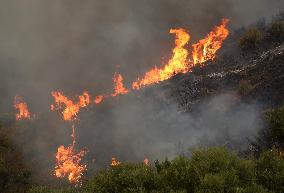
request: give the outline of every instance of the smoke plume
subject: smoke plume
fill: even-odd
[[[103,93],[111,93],[113,88],[112,77],[115,72],[121,73],[125,79],[126,87],[130,88],[130,83],[155,65],[159,65],[167,61],[174,43],[174,37],[168,33],[170,28],[183,27],[192,34],[192,43],[203,37],[223,18],[230,18],[231,29],[250,24],[259,18],[269,16],[279,10],[284,4],[282,0],[256,0],[250,1],[240,0],[178,0],[139,1],[127,0],[118,1],[114,0],[105,1],[93,0],[80,1],[72,0],[62,0],[54,2],[39,0],[13,0],[0,2],[1,23],[0,38],[0,72],[1,92],[0,113],[13,112],[13,99],[16,94],[24,97],[32,112],[36,114],[37,119],[32,123],[19,127],[15,139],[18,145],[23,149],[27,158],[31,158],[35,168],[47,168],[51,171],[54,166],[54,155],[58,145],[70,143],[71,126],[62,122],[56,113],[48,111],[53,99],[50,92],[61,89],[67,96],[79,95],[86,90],[93,96]],[[85,109],[79,115],[81,121],[76,124],[78,135],[78,147],[87,147],[89,151],[86,158],[88,160],[95,158],[97,166],[106,165],[114,155],[123,161],[141,161],[145,158],[155,159],[175,156],[197,146],[224,145],[234,149],[235,147],[246,148],[248,138],[254,137],[262,125],[257,106],[253,104],[239,104],[235,96],[226,94],[213,97],[200,104],[199,111],[188,114],[182,113],[175,103],[171,103],[164,97],[162,89],[158,88],[154,91],[141,91],[109,100],[100,105]]]

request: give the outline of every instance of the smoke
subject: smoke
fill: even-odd
[[[175,40],[168,32],[170,28],[182,27],[188,30],[192,36],[192,42],[204,36],[213,26],[218,24],[221,18],[229,18],[232,28],[252,23],[261,17],[269,16],[277,12],[284,4],[282,0],[255,0],[251,1],[237,0],[201,0],[197,1],[189,0],[178,0],[141,1],[125,0],[121,1],[111,0],[107,1],[89,0],[82,2],[71,0],[63,0],[54,2],[39,0],[13,0],[0,2],[1,23],[0,38],[0,70],[1,94],[0,113],[12,112],[14,95],[22,95],[27,102],[31,111],[37,114],[38,119],[20,129],[15,137],[18,144],[25,149],[24,153],[28,158],[33,157],[34,168],[51,168],[55,165],[53,158],[58,145],[69,143],[71,131],[70,126],[60,122],[57,114],[49,112],[49,106],[52,102],[51,91],[56,90],[61,90],[69,96],[73,96],[87,90],[92,96],[99,94],[112,92],[112,79],[114,72],[120,72],[124,77],[128,88],[131,82],[155,65],[165,63],[170,55]],[[136,93],[112,99],[101,105],[86,109],[80,115],[80,121],[77,125],[79,147],[87,147],[89,151],[87,159],[97,158],[96,164],[103,165],[109,161],[112,155],[124,161],[142,160],[146,157],[152,159],[170,157],[185,152],[188,148],[205,145],[228,145],[242,149],[247,147],[247,138],[253,137],[262,125],[257,106],[250,104],[236,104],[235,96],[229,95],[216,96],[204,102],[200,107],[200,111],[189,114],[181,113],[176,104],[167,102],[159,88],[156,92],[142,93]]]
[[[123,162],[142,162],[146,157],[152,161],[158,159],[162,160],[166,157],[171,159],[178,155],[189,155],[192,148],[215,146],[222,146],[237,152],[248,149],[249,145],[249,140],[254,140],[264,125],[259,105],[252,103],[247,103],[241,102],[237,96],[228,93],[224,94],[216,95],[206,99],[189,113],[185,113],[175,103],[171,102],[169,98],[165,97],[166,90],[157,86],[155,88],[137,92],[107,100],[99,106],[83,109],[79,115],[80,121],[75,123],[77,130],[76,134],[77,138],[76,149],[88,148],[88,152],[83,162],[88,163],[88,168],[91,174],[93,174],[93,169],[103,168],[109,165],[112,157],[114,157]],[[52,175],[55,162],[55,153],[58,146],[62,144],[66,146],[71,143],[71,124],[61,121],[57,113],[46,113],[41,118],[30,123],[26,124],[20,124],[15,130],[15,134],[14,138],[16,142],[22,150],[27,159],[27,163],[31,164],[36,181],[42,183],[49,183],[53,180]]]
[[[50,100],[50,91],[57,89],[61,89],[71,94],[79,94],[83,90],[88,90],[92,92],[107,92],[111,87],[111,78],[116,70],[121,72],[128,83],[132,81],[155,65],[159,65],[167,60],[174,43],[173,38],[168,32],[171,27],[185,27],[192,35],[192,41],[204,37],[206,33],[224,17],[231,19],[231,27],[235,27],[248,24],[260,18],[277,12],[284,5],[282,0],[256,0],[252,1],[222,0],[213,1],[207,0],[194,1],[182,0],[177,1],[171,0],[149,1],[144,0],[138,1],[128,0],[118,1],[114,0],[106,1],[90,0],[79,2],[74,0],[50,2],[39,0],[13,0],[0,2],[1,17],[0,21],[1,25],[0,36],[1,43],[0,47],[1,93],[1,111],[6,112],[10,110],[11,98],[16,94],[23,95],[29,103],[33,105],[36,111],[44,109],[46,101]],[[36,101],[34,96],[38,96]]]
[[[257,132],[262,128],[263,124],[258,106],[254,104],[245,104],[240,102],[237,97],[231,94],[223,94],[209,98],[203,102],[192,113],[184,113],[174,104],[170,103],[161,95],[155,95],[156,91],[152,91],[154,97],[144,94],[139,94],[139,97],[132,95],[115,99],[112,103],[110,108],[101,109],[93,115],[88,113],[83,113],[79,133],[81,144],[90,148],[90,156],[94,155],[99,163],[108,163],[111,156],[115,156],[124,161],[141,161],[146,157],[152,160],[157,159],[162,159],[166,156],[170,158],[180,154],[187,154],[190,148],[214,146],[224,146],[233,150],[244,150],[248,148],[248,141],[253,139],[257,136]]]

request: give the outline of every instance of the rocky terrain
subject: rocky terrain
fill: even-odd
[[[171,80],[163,83],[162,87],[169,91],[167,93],[177,100],[181,107],[187,111],[191,109],[194,105],[199,103],[203,97],[207,97],[222,92],[233,92],[241,97],[245,101],[250,101],[254,100],[263,105],[263,107],[274,107],[283,105],[284,101],[284,51],[284,44],[283,44],[262,52],[257,55],[250,58],[244,58],[237,61],[224,58],[220,58],[215,61],[209,62],[202,68],[198,67],[194,68],[192,72],[185,74],[178,75]]]

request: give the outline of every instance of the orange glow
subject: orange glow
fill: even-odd
[[[94,102],[95,104],[99,104],[103,101],[104,97],[103,95],[97,95],[99,96],[95,96]]]
[[[144,162],[143,160],[144,165],[149,166],[150,164],[149,160],[146,158],[145,157]]]
[[[75,144],[75,128],[76,127],[72,126],[73,130],[72,135],[72,145],[69,145],[66,149],[62,144],[59,148],[58,146],[56,157],[55,175],[58,177],[63,177],[68,176],[68,179],[70,183],[72,183],[76,184],[80,183],[84,172],[86,171],[86,165],[80,164],[82,157],[86,154],[86,150],[81,150],[81,151],[77,153],[74,148]]]
[[[127,94],[129,91],[124,87],[123,83],[123,79],[122,75],[121,75],[117,73],[115,73],[113,78],[114,84],[114,93],[111,95],[115,97],[116,96],[120,94],[123,95],[123,94]]]
[[[166,80],[179,73],[184,73],[188,71],[188,52],[184,47],[188,42],[190,38],[190,36],[185,30],[180,28],[181,29],[171,29],[170,32],[171,33],[176,35],[175,45],[176,45],[174,49],[173,50],[173,54],[171,58],[167,64],[161,68],[155,67],[151,70],[145,74],[144,78],[140,79],[139,78],[134,82],[132,84],[132,88],[137,90],[144,86],[160,82]]]
[[[56,92],[52,92],[52,96],[53,96],[55,100],[55,104],[53,105],[51,105],[51,110],[59,109],[63,108],[62,105],[64,106],[64,110],[62,111],[63,119],[68,121],[76,119],[77,113],[79,112],[80,108],[85,107],[90,103],[90,98],[87,92],[85,92],[81,95],[79,96],[79,100],[76,104],[61,93],[54,91]]]
[[[16,113],[16,120],[19,120],[30,119],[31,117],[30,113],[28,109],[27,103],[23,101],[23,99],[19,96],[15,96],[14,101],[14,105],[15,109],[19,112]]]
[[[216,57],[216,53],[221,47],[223,42],[227,37],[229,35],[229,31],[227,27],[229,20],[227,19],[223,19],[220,25],[215,27],[207,36],[207,37],[201,40],[197,43],[192,45],[193,50],[192,53],[192,62],[188,57],[188,51],[184,48],[190,39],[190,35],[183,29],[171,29],[170,32],[176,34],[175,47],[173,50],[173,54],[171,58],[167,64],[161,68],[155,66],[152,70],[148,71],[142,79],[138,78],[137,80],[132,83],[132,88],[138,90],[142,87],[163,81],[168,79],[179,73],[185,73],[191,70],[194,65],[203,63],[208,60],[212,60]]]
[[[227,29],[227,25],[229,21],[228,19],[222,19],[221,23],[220,25],[215,27],[207,36],[207,37],[201,40],[197,43],[192,45],[193,49],[192,55],[193,61],[194,65],[195,64],[199,63],[200,64],[208,60],[213,60],[215,57],[216,53],[221,47],[223,42],[227,37],[229,34],[229,30]]]
[[[111,162],[111,166],[115,167],[116,166],[120,165],[122,163],[120,162],[114,157],[113,157]]]

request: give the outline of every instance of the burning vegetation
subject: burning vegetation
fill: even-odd
[[[229,31],[227,27],[229,20],[227,19],[223,19],[220,25],[215,27],[205,38],[201,40],[197,43],[192,45],[193,50],[192,52],[192,56],[193,64],[201,64],[207,61],[208,60],[212,60],[216,57],[216,53],[221,47],[223,42],[227,37],[229,35]]]
[[[115,96],[119,95],[123,95],[128,93],[129,91],[124,87],[123,82],[123,78],[121,74],[118,74],[116,72],[113,78],[114,84],[114,92],[111,96],[115,97]]]
[[[77,153],[75,149],[76,138],[75,137],[75,128],[73,124],[72,129],[72,144],[70,145],[66,148],[62,145],[57,149],[56,158],[55,175],[58,177],[63,177],[67,176],[70,183],[75,184],[79,184],[81,183],[81,179],[85,170],[87,166],[82,164],[81,165],[81,160],[84,155],[86,154],[86,150],[82,150]]]
[[[120,74],[115,72],[113,78],[109,75],[109,79],[114,84],[107,93],[92,93],[88,90],[76,96],[69,96],[60,91],[52,91],[51,95],[54,102],[47,109],[58,113],[59,124],[69,124],[71,136],[66,135],[71,142],[62,144],[60,132],[51,134],[52,140],[45,134],[53,129],[57,131],[58,127],[52,127],[47,130],[42,125],[47,121],[54,120],[53,116],[39,121],[35,119],[35,115],[30,110],[43,104],[38,102],[33,106],[29,106],[22,96],[15,96],[13,105],[14,109],[13,115],[18,123],[13,125],[7,119],[0,120],[0,192],[7,193],[17,192],[22,193],[78,192],[82,193],[101,192],[201,192],[236,192],[249,193],[253,192],[270,193],[284,193],[284,187],[284,134],[283,77],[284,35],[283,10],[278,19],[273,18],[269,25],[261,22],[248,30],[244,29],[230,32],[228,28],[229,20],[224,18],[202,39],[195,42],[191,42],[192,35],[189,30],[181,28],[173,28],[168,31],[174,38],[174,45],[165,62],[161,64],[154,65],[133,79],[129,82],[125,81],[128,74]],[[242,113],[231,116],[231,111],[222,106],[225,111],[224,115],[222,114],[220,123],[225,127],[220,129],[217,125],[212,126],[216,128],[218,138],[213,138],[211,126],[209,126],[207,135],[220,145],[223,141],[219,143],[218,139],[224,137],[226,141],[225,148],[219,148],[197,149],[190,151],[190,157],[182,151],[182,156],[178,156],[173,159],[158,160],[151,162],[154,154],[148,153],[140,154],[141,148],[134,145],[121,151],[121,145],[128,145],[129,139],[136,142],[131,137],[135,135],[141,135],[142,147],[152,148],[151,143],[145,145],[143,137],[145,133],[152,138],[159,147],[155,147],[153,152],[163,151],[160,146],[170,152],[163,143],[160,133],[166,131],[166,136],[176,140],[175,135],[167,128],[154,134],[148,131],[152,129],[152,122],[147,122],[146,126],[135,125],[129,129],[138,129],[133,131],[134,135],[126,129],[122,130],[123,126],[132,126],[129,120],[138,117],[135,113],[137,109],[147,108],[142,103],[142,108],[137,105],[133,111],[133,116],[125,120],[119,113],[128,115],[126,111],[113,109],[117,107],[130,107],[115,103],[118,106],[106,102],[115,97],[129,97],[124,95],[134,92],[139,100],[144,96],[141,90],[148,87],[170,79],[178,74],[184,74],[189,72],[194,73],[179,76],[163,85],[162,89],[171,89],[178,104],[182,106],[182,112],[188,112],[188,109],[203,106],[198,104],[206,97],[218,94],[220,88],[229,87],[223,90],[236,93],[237,102],[232,104],[233,108],[243,108],[238,106],[244,101],[264,101],[268,103],[266,108],[257,110],[265,123],[261,130],[254,129],[258,126],[258,116],[250,118],[255,121],[245,125],[239,124],[240,120],[250,116]],[[102,149],[101,141],[89,144],[86,136],[82,136],[82,144],[86,142],[91,150],[87,156],[88,148],[79,148],[78,138],[76,130],[79,126],[80,119],[90,118],[84,115],[80,117],[80,112],[92,106],[100,106],[100,110],[90,113],[95,123],[97,119],[102,119],[103,126],[93,125],[101,130],[95,130],[96,137],[107,143]],[[254,139],[243,146],[231,146],[235,141],[239,142],[240,135],[244,138],[251,135],[246,135],[247,125],[255,132]],[[111,123],[118,132],[122,131],[116,139],[123,139],[119,142],[108,140],[114,138],[103,138],[105,133],[116,135],[106,121],[111,122],[111,115],[115,123]],[[185,140],[190,141],[189,136],[195,139],[197,135],[191,135],[193,131],[179,132],[180,123],[175,124],[172,120],[174,131],[180,135],[184,134]],[[25,60],[24,53],[20,54],[21,64],[42,62],[45,66],[46,62],[36,57],[41,50],[30,60]],[[227,45],[219,61],[209,62],[215,59],[219,50],[229,35],[233,34]],[[68,59],[70,53],[75,55],[70,58],[75,58],[73,65],[80,59],[74,52],[78,49],[61,53],[55,59],[61,63],[61,54]],[[91,58],[92,62],[102,61],[107,63],[113,60],[97,59],[87,52],[83,62],[87,62]],[[116,156],[124,160],[127,159],[120,154],[126,154],[140,160],[134,163],[129,163],[119,160]],[[33,36],[36,41],[46,35],[36,36],[32,32],[27,41],[22,42],[25,47],[35,47],[34,44],[25,46]],[[209,120],[219,116],[213,116],[219,109],[213,109],[213,114],[210,108],[201,108],[210,114]],[[196,118],[207,123],[206,118],[195,117],[189,112],[188,128],[192,126],[190,118]],[[209,138],[204,144],[201,137],[195,140],[205,145],[206,147],[212,145]],[[71,43],[81,43],[77,35],[72,34]],[[64,73],[73,72],[74,68],[69,62],[68,70],[64,66]],[[26,158],[21,159],[22,153],[31,157],[26,167]],[[10,140],[17,136],[16,142],[24,147],[19,147],[13,144]],[[28,74],[34,82],[33,73],[27,64]],[[106,107],[112,107],[110,115],[104,115]],[[50,188],[44,185],[54,182],[57,177],[57,183]],[[59,33],[55,30],[47,34],[60,35],[65,33]],[[237,124],[231,122],[232,118],[238,117]],[[56,48],[64,44],[64,40],[54,46]],[[123,61],[123,57],[112,56],[111,57]],[[59,73],[61,80],[65,80],[66,76]],[[27,22],[29,27],[33,24],[43,22]],[[148,118],[145,114],[142,110],[143,121]],[[40,151],[40,158],[34,155],[36,151]],[[95,173],[102,165],[107,167]],[[60,6],[54,6],[59,10],[55,15],[61,12]],[[134,51],[133,58],[137,61],[137,55]],[[45,116],[48,112],[42,111],[40,115]],[[9,33],[10,22],[9,25],[4,34]],[[92,124],[84,124],[88,130]],[[240,154],[231,153],[231,148]],[[130,45],[122,39],[123,45]],[[47,44],[47,48],[53,47],[53,44]],[[100,154],[105,149],[110,152]],[[69,6],[68,11],[72,10],[74,6]],[[52,143],[59,141],[54,148]],[[43,156],[54,155],[49,159]],[[22,34],[21,24],[18,31]],[[109,50],[107,45],[102,51]],[[106,20],[112,20],[112,17],[106,17]],[[78,32],[74,26],[70,29]],[[13,92],[9,100],[13,101]],[[45,73],[49,78],[52,73]],[[16,55],[13,61],[18,62]],[[54,77],[56,81],[51,83],[56,83],[57,73]],[[221,131],[225,131],[223,135],[219,135]],[[62,178],[67,184],[61,183]],[[189,129],[199,129],[193,126]],[[231,133],[236,138],[230,138]],[[19,28],[11,27],[15,31]],[[7,49],[7,53],[14,53]],[[44,83],[42,89],[46,91]],[[12,37],[18,34],[13,32]],[[42,142],[43,137],[48,139]],[[88,174],[95,175],[89,178]],[[40,65],[37,70],[44,67]],[[236,19],[231,14],[232,20]],[[89,76],[94,76],[92,71]],[[47,84],[49,89],[52,84]],[[229,125],[224,124],[224,121],[229,123]],[[211,13],[216,14],[215,9]],[[117,36],[117,30],[115,30],[115,36]],[[125,54],[123,51],[117,54]],[[14,85],[4,79],[10,85]],[[166,117],[162,112],[162,118]],[[133,123],[141,123],[140,120]],[[200,124],[194,120],[194,124]],[[199,133],[194,130],[193,134]],[[31,83],[29,78],[27,84]],[[25,87],[20,89],[26,91]],[[32,121],[21,121],[32,119]],[[23,5],[21,9],[20,14],[22,13]],[[189,147],[196,147],[195,144]],[[104,30],[109,28],[99,28]],[[130,43],[135,42],[130,39]],[[18,152],[18,148],[23,152]],[[105,101],[106,105],[101,104]],[[97,45],[101,46],[99,41]],[[154,120],[158,122],[155,116]],[[41,132],[39,136],[37,132]],[[95,147],[91,149],[91,145]]]
[[[22,97],[18,96],[15,96],[14,101],[14,106],[17,112],[16,115],[16,120],[22,120],[29,119],[31,118],[31,114],[30,113],[26,102],[24,101],[23,101]]]
[[[121,162],[116,159],[118,158],[113,157],[111,161],[111,166],[113,167],[117,166],[121,164]]]
[[[171,29],[170,32],[171,33],[176,35],[176,40],[175,42],[176,46],[173,50],[173,56],[165,66],[161,68],[155,67],[151,70],[147,72],[146,73],[143,79],[138,79],[138,80],[132,83],[132,88],[137,90],[144,86],[160,82],[168,79],[178,73],[184,73],[188,71],[189,69],[188,52],[184,47],[188,42],[190,38],[189,34],[183,29],[179,28],[181,29]]]
[[[71,100],[69,99],[61,93],[56,91],[55,91],[53,92],[52,93],[52,97],[53,96],[55,100],[55,104],[52,104],[51,106],[51,110],[59,109],[63,108],[62,115],[64,120],[67,121],[71,121],[75,119],[80,109],[81,108],[85,107],[90,104],[90,97],[88,93],[86,92],[85,92],[77,98],[79,98],[79,99],[77,103],[75,103]]]
[[[140,79],[132,83],[132,88],[137,90],[144,86],[160,82],[168,79],[179,73],[185,73],[191,70],[193,66],[197,64],[201,64],[209,60],[214,60],[216,53],[221,47],[223,42],[227,37],[229,35],[229,31],[227,27],[229,20],[227,19],[223,19],[220,25],[215,27],[207,36],[207,37],[201,40],[196,44],[192,45],[193,49],[192,53],[192,57],[189,58],[189,53],[185,47],[190,39],[190,35],[183,29],[171,29],[169,33],[174,33],[176,36],[175,44],[177,44],[173,50],[173,54],[168,63],[164,67],[160,68],[156,67],[145,74],[144,78]]]
[[[172,55],[167,63],[161,67],[156,66],[145,74],[143,78],[137,78],[137,80],[132,83],[132,89],[134,90],[138,90],[148,85],[155,84],[168,79],[179,73],[185,73],[191,71],[195,65],[203,65],[204,62],[214,59],[217,51],[221,48],[223,41],[227,38],[229,31],[227,27],[228,21],[227,19],[223,19],[220,25],[215,27],[206,37],[197,43],[192,45],[193,50],[191,51],[187,50],[187,45],[190,39],[190,35],[186,30],[181,28],[175,29],[170,29],[170,33],[176,35],[175,46],[172,51]],[[52,111],[61,110],[62,117],[63,121],[72,122],[72,144],[65,148],[63,145],[59,146],[57,150],[56,157],[55,175],[58,177],[67,177],[70,183],[75,184],[80,184],[83,174],[86,170],[87,166],[81,163],[82,157],[86,155],[86,150],[82,150],[76,153],[75,146],[76,139],[75,136],[75,129],[74,122],[79,120],[77,117],[80,109],[88,106],[92,101],[96,104],[100,104],[105,98],[111,97],[115,97],[119,95],[124,95],[130,92],[131,90],[126,88],[123,83],[123,78],[121,74],[115,73],[113,78],[114,86],[114,90],[112,94],[96,95],[93,100],[91,98],[88,92],[83,92],[83,94],[79,96],[76,102],[68,98],[62,93],[58,91],[54,91],[51,93],[54,99],[54,104],[52,104],[50,108]],[[28,110],[27,105],[20,97],[15,97],[15,107],[19,112],[16,116],[16,120],[27,119],[31,118]],[[111,162],[111,166],[114,167],[122,164],[114,156]],[[146,158],[143,162],[145,166],[149,166],[149,160]],[[192,52],[192,56],[188,54]]]
[[[94,102],[95,104],[99,104],[103,101],[104,97],[103,95],[97,95],[99,96],[95,96]]]

